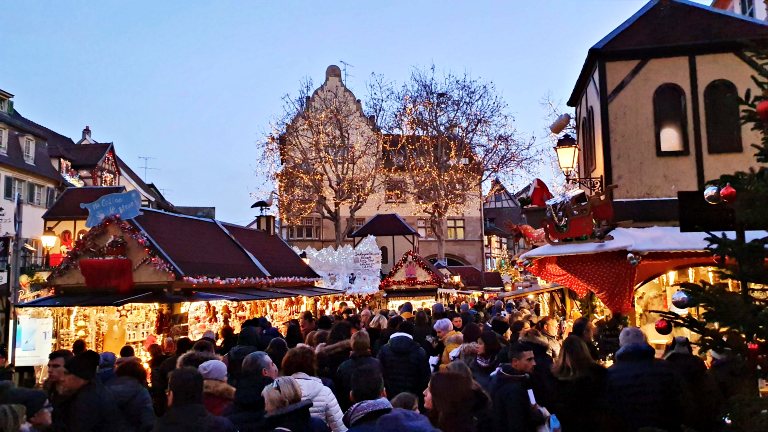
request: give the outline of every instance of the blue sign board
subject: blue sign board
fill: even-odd
[[[91,228],[99,224],[106,218],[117,214],[123,220],[131,219],[141,214],[140,210],[141,204],[141,196],[138,191],[133,190],[128,192],[108,194],[91,203],[81,203],[80,207],[88,210],[89,214],[86,223],[86,227]]]

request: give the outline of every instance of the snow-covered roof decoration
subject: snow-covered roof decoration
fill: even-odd
[[[650,252],[668,252],[705,251],[708,243],[705,239],[710,235],[705,232],[681,232],[679,227],[649,227],[647,228],[617,228],[610,232],[609,238],[602,242],[592,242],[554,245],[545,245],[532,250],[520,256],[521,260],[555,256],[589,254],[604,252],[623,251],[643,253]],[[747,241],[768,236],[768,231],[747,231],[746,236]],[[735,233],[726,233],[729,237],[734,238]],[[721,235],[722,231],[713,234]]]

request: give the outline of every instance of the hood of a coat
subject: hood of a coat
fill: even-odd
[[[652,361],[655,357],[655,349],[646,343],[640,344],[629,344],[622,347],[617,351],[615,357],[617,362],[638,361]]]
[[[399,336],[395,334],[388,342],[392,351],[399,354],[403,354],[412,351],[416,350],[420,345],[411,338],[405,335]]]
[[[144,388],[140,383],[133,378],[125,376],[121,377],[117,377],[110,381],[106,386],[110,391],[118,404],[130,400],[137,394],[141,392]]]
[[[387,398],[383,397],[375,400],[368,400],[357,403],[351,406],[344,415],[343,420],[344,424],[348,427],[353,426],[360,422],[374,419],[391,411],[393,407]]]
[[[337,354],[346,353],[348,354],[351,349],[351,340],[347,339],[333,344],[320,344],[316,349],[316,354],[319,355],[332,356]]]
[[[229,400],[234,400],[236,391],[235,387],[230,385],[225,382],[216,380],[204,380],[203,385],[203,394],[206,395],[214,396]]]

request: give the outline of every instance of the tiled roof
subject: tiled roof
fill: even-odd
[[[448,266],[447,268],[452,275],[460,275],[462,284],[468,287],[483,287],[483,276],[480,270],[473,266]]]
[[[106,187],[94,186],[88,186],[84,187],[70,187],[65,190],[56,201],[41,217],[45,220],[86,220],[88,216],[88,210],[79,207],[81,203],[90,203],[107,194],[124,192],[125,188],[121,186]]]
[[[155,247],[186,276],[195,277],[202,276],[228,278],[262,278],[267,276],[249,256],[238,242],[224,231],[215,220],[198,218],[173,214],[155,210],[142,208],[143,214],[130,221],[146,233]]]
[[[230,224],[223,224],[226,229],[264,266],[273,277],[299,277],[316,278],[319,276],[277,235],[270,235],[264,231],[246,228]]]
[[[761,21],[684,0],[651,0],[641,9],[591,48],[574,89],[568,101],[568,106],[575,106],[591,76],[598,59],[621,60],[644,57],[656,57],[732,51],[743,48],[748,40],[768,39],[768,25]]]
[[[86,144],[76,145],[66,148],[66,152],[72,156],[72,167],[76,169],[87,168],[94,168],[103,159],[106,154],[113,146],[111,143],[106,143],[102,144]]]
[[[7,150],[5,154],[0,154],[0,164],[5,165],[30,174],[40,176],[58,183],[62,183],[63,179],[51,162],[45,142],[43,140],[47,139],[44,128],[37,128],[35,124],[29,121],[16,112],[10,115],[6,113],[0,112],[0,122],[4,123],[22,134],[30,134],[37,138],[35,146],[34,164],[29,164],[24,160],[22,148],[19,135],[10,132],[7,143]]]
[[[404,221],[398,214],[377,214],[356,231],[349,235],[350,238],[365,237],[368,235],[381,236],[389,236],[412,235],[419,236],[418,232]]]
[[[504,283],[501,277],[501,274],[497,272],[483,272],[483,287],[491,287],[489,288],[503,287]]]

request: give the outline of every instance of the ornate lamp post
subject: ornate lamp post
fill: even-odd
[[[50,251],[55,245],[58,238],[57,234],[49,228],[45,230],[41,237],[41,242],[43,247],[45,251],[45,263],[46,267],[50,267]]]
[[[578,185],[588,189],[591,193],[603,191],[603,177],[591,177],[579,178],[576,169],[578,158],[579,149],[576,140],[570,134],[566,134],[558,140],[557,144],[554,148],[558,158],[559,165],[565,176],[566,183]]]

